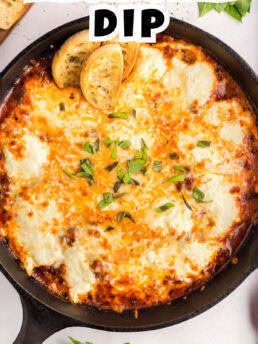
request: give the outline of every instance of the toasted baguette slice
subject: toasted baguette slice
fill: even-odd
[[[123,56],[121,46],[118,44],[110,44],[101,47],[93,52],[83,66],[81,74],[81,89],[83,94],[89,103],[98,108],[105,111],[111,111],[116,104],[121,85],[123,73]]]
[[[8,30],[23,14],[26,9],[31,5],[28,4],[24,4],[23,0],[0,0],[0,29]]]
[[[55,54],[52,65],[52,74],[55,81],[58,87],[62,89],[69,86],[80,86],[80,75],[83,63],[89,56],[92,52],[100,46],[100,42],[89,42],[89,30],[84,30],[75,34],[66,40],[59,50]]]
[[[109,41],[103,42],[103,46],[104,45],[112,43],[119,43],[122,49],[124,62],[123,76],[123,80],[127,79],[133,68],[136,61],[140,44],[136,42],[118,42],[118,36],[113,39]]]

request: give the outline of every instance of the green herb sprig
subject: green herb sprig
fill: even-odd
[[[201,191],[201,190],[196,187],[194,187],[192,194],[192,198],[198,203],[211,203],[212,201],[213,200],[206,201],[204,200],[205,196],[205,193]]]
[[[215,9],[220,14],[223,10],[224,11],[231,16],[237,20],[241,22],[242,22],[242,18],[246,16],[247,13],[250,13],[251,1],[253,0],[236,0],[238,1],[234,1],[219,3],[199,2],[198,4],[199,12],[199,16],[201,17],[208,13],[212,10]]]

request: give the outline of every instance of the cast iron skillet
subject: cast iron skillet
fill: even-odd
[[[100,311],[95,308],[83,305],[73,305],[58,298],[49,293],[45,288],[27,276],[3,242],[0,245],[0,260],[3,268],[1,269],[20,294],[24,313],[22,328],[14,343],[39,344],[53,333],[67,326],[88,326],[107,330],[120,331],[138,331],[156,329],[175,324],[191,318],[210,308],[232,292],[258,265],[258,225],[251,228],[243,243],[238,251],[239,262],[235,265],[230,263],[207,284],[204,291],[196,290],[189,294],[186,300],[182,298],[176,300],[170,305],[161,305],[140,310],[138,319],[134,318],[132,311],[127,311],[121,314],[110,311]],[[182,21],[171,18],[170,24],[165,33],[173,35],[201,46],[208,52],[219,60],[241,86],[250,99],[254,107],[258,109],[258,79],[251,69],[238,54],[218,39],[199,29]],[[37,40],[19,54],[2,72],[0,82],[0,104],[15,80],[22,72],[23,67],[31,60],[39,57],[49,48],[50,44],[58,45],[72,34],[89,27],[89,16],[66,24],[48,33]],[[256,110],[257,119],[258,114]]]

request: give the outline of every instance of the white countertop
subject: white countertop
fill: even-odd
[[[133,344],[252,344],[258,344],[258,271],[256,270],[229,296],[211,309],[193,319],[166,329],[136,333],[115,333],[83,328],[74,327],[65,329],[55,334],[46,340],[43,344],[69,344],[68,335],[82,341],[89,341],[95,344],[122,344],[126,342]],[[196,25],[218,37],[238,52],[251,66],[258,75],[258,0],[253,0],[251,14],[246,17],[242,25],[224,13],[218,15],[214,10],[202,18],[198,18],[197,4],[171,4],[167,6],[173,16]],[[50,30],[66,22],[88,15],[88,5],[84,3],[61,4],[47,3],[39,3],[34,5],[30,11],[16,27],[0,47],[0,71],[24,48],[34,40]],[[22,320],[22,311],[19,296],[3,275],[0,274],[0,291],[1,295],[0,302],[0,344],[12,344],[20,328]]]

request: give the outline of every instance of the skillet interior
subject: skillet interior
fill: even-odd
[[[131,311],[124,312],[122,315],[114,312],[104,312],[87,306],[75,305],[65,302],[50,294],[40,285],[29,278],[25,272],[21,269],[8,249],[2,242],[0,246],[0,257],[2,265],[11,277],[24,289],[36,299],[56,311],[71,318],[81,321],[90,326],[112,330],[147,330],[172,325],[188,319],[211,307],[225,297],[241,283],[244,279],[258,264],[257,248],[258,244],[258,234],[254,227],[249,233],[239,253],[239,263],[235,265],[230,264],[207,284],[204,293],[197,290],[191,293],[186,300],[182,299],[175,300],[172,305],[162,305],[144,309],[139,311],[139,318],[135,319]],[[219,61],[240,85],[248,96],[250,101],[254,107],[257,115],[258,101],[258,79],[250,68],[234,51],[212,36],[190,25],[172,18],[166,33],[201,46],[212,55],[217,57]],[[49,48],[50,44],[59,44],[74,33],[88,27],[89,17],[74,21],[52,31],[35,42],[15,58],[3,72],[0,82],[0,103],[15,80],[21,73],[23,68],[32,59],[38,58]]]

